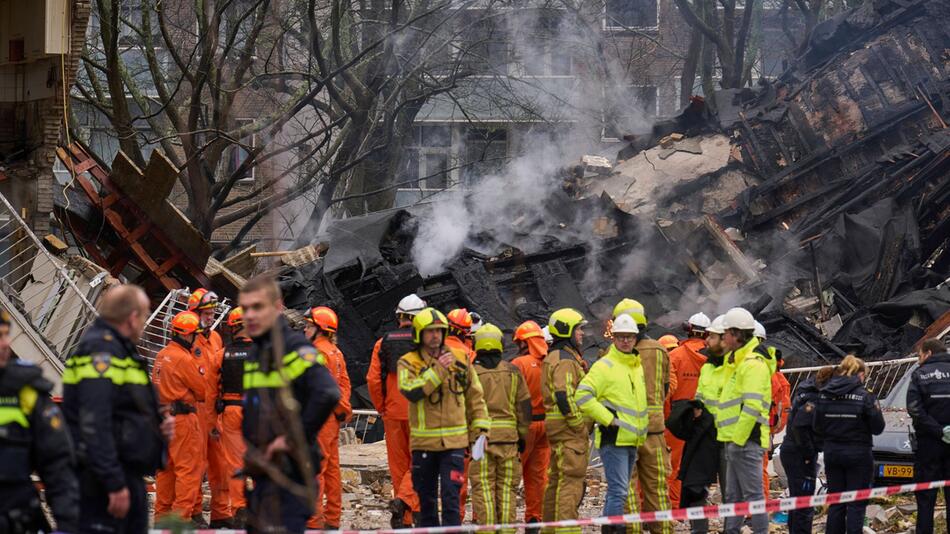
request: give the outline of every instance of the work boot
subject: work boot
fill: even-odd
[[[240,508],[236,510],[232,519],[233,528],[238,529],[243,529],[246,527],[247,519],[247,512],[246,508]]]
[[[209,529],[231,529],[235,528],[234,525],[233,518],[226,518],[224,519],[220,519],[212,520],[209,525]]]
[[[539,534],[541,529],[537,528],[531,528],[529,527],[525,529],[525,534]],[[539,523],[540,521],[539,519],[535,518],[531,518],[526,521],[526,522],[530,524],[533,523]]]
[[[398,498],[392,499],[389,504],[389,511],[392,513],[391,517],[390,524],[393,529],[405,528],[404,519],[403,519],[408,507],[404,501]]]
[[[421,516],[421,512],[414,512],[412,513],[413,521],[413,526],[417,528],[421,526],[422,524]]]
[[[199,529],[209,529],[209,524],[205,520],[202,514],[196,514],[191,517],[191,523],[194,528]]]

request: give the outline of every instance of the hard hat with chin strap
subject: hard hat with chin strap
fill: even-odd
[[[422,344],[422,330],[434,329],[448,330],[448,321],[444,314],[433,308],[424,308],[415,315],[413,319],[413,341],[417,344]]]
[[[228,314],[226,321],[227,325],[232,328],[236,328],[243,327],[243,309],[239,306],[232,309]]]
[[[324,306],[320,306],[310,309],[307,314],[306,320],[312,324],[327,332],[336,333],[338,329],[339,322],[337,314],[331,308]]]
[[[563,308],[554,312],[550,317],[548,326],[550,334],[554,337],[566,339],[572,337],[577,326],[585,326],[587,322],[579,311],[572,308]]]
[[[747,310],[740,307],[729,309],[724,316],[724,322],[723,326],[725,330],[735,329],[753,331],[755,328],[755,320],[752,314]]]
[[[648,322],[644,306],[638,301],[624,297],[613,309],[613,318],[615,319],[622,314],[626,314],[632,317],[638,325],[643,326],[647,325]]]
[[[535,337],[543,337],[544,333],[539,325],[534,321],[528,320],[517,327],[513,335],[513,339],[516,341],[525,341],[530,338]]]
[[[498,327],[490,323],[486,323],[480,327],[478,331],[474,334],[474,347],[476,352],[491,351],[503,351],[503,346],[502,339],[503,333]]]
[[[473,318],[466,308],[458,308],[450,311],[447,315],[447,319],[450,327],[461,332],[466,334],[470,332],[473,325]]]
[[[183,336],[191,335],[197,332],[200,326],[200,319],[196,313],[192,311],[184,311],[176,314],[171,323],[171,329],[173,333]]]

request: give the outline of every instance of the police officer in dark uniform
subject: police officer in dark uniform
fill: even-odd
[[[5,311],[0,310],[0,532],[14,534],[51,530],[41,508],[39,495],[30,477],[32,471],[38,472],[45,487],[46,500],[51,509],[58,532],[76,532],[79,514],[78,503],[79,489],[74,470],[75,462],[68,433],[59,410],[49,397],[53,384],[43,378],[39,367],[13,358],[10,346],[10,317]]]
[[[273,479],[267,468],[274,468],[299,487],[314,481],[319,468],[320,454],[316,435],[335,407],[340,397],[339,389],[324,363],[323,357],[302,333],[291,329],[281,314],[282,306],[280,291],[274,279],[258,276],[246,282],[239,295],[239,303],[244,315],[244,325],[254,344],[245,361],[243,378],[245,395],[243,433],[248,446],[246,471],[254,479],[254,488],[248,497],[248,531],[252,533],[265,531],[304,532],[308,518],[312,515],[315,496],[308,499],[291,492]],[[304,444],[295,443],[295,434],[291,426],[299,423]],[[281,391],[292,393],[296,406],[289,406]],[[307,461],[300,461],[300,450],[295,447],[307,447]]]
[[[950,479],[950,356],[945,345],[939,339],[928,339],[922,343],[919,351],[920,365],[913,371],[907,393],[906,402],[907,410],[912,419],[916,438],[915,479],[919,482],[937,481]],[[931,534],[934,529],[934,515],[937,493],[936,489],[916,493],[917,511],[917,534]],[[950,488],[943,487],[945,502],[950,502]]]
[[[157,396],[150,380],[146,361],[137,351],[135,343],[142,334],[149,313],[149,303],[143,289],[132,285],[123,285],[110,289],[103,297],[99,309],[100,316],[84,334],[75,351],[66,361],[63,377],[63,411],[78,455],[80,494],[79,532],[145,533],[148,528],[148,508],[144,476],[153,474],[163,463],[167,441],[173,430],[174,421],[169,414],[163,419],[159,412]]]
[[[780,447],[780,460],[788,479],[789,495],[793,497],[814,495],[817,472],[817,456],[822,443],[813,430],[815,406],[820,396],[820,390],[833,374],[834,367],[828,366],[819,370],[815,377],[810,377],[796,387],[792,400],[790,414],[788,419],[786,436]],[[788,517],[789,534],[811,534],[814,509],[809,507],[803,509],[790,511]]]
[[[834,374],[820,390],[820,395],[815,405],[813,429],[823,441],[825,468],[829,493],[869,488],[873,477],[872,436],[883,433],[885,424],[882,412],[875,396],[867,391],[863,385],[867,371],[866,363],[850,354],[836,368]],[[861,534],[863,530],[867,500],[852,503],[832,505],[829,511],[826,532],[830,534]]]

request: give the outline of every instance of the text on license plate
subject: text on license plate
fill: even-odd
[[[890,478],[914,478],[914,466],[910,465],[892,465],[884,464],[879,466],[879,476]]]

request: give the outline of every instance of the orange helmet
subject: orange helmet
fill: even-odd
[[[669,351],[679,346],[679,341],[677,337],[672,334],[668,334],[659,338],[658,342]]]
[[[226,321],[227,325],[232,328],[236,328],[243,327],[243,309],[239,306],[232,309],[228,314]]]
[[[173,319],[171,323],[171,329],[173,333],[185,336],[193,334],[197,332],[200,326],[200,320],[197,314],[191,311],[184,311],[177,314]]]
[[[450,327],[467,334],[471,330],[473,323],[473,319],[470,313],[464,308],[458,308],[450,311],[447,315],[447,319]]]
[[[321,306],[309,310],[307,314],[306,320],[323,330],[332,333],[337,333],[339,323],[337,314],[329,307]]]
[[[530,338],[535,337],[543,337],[543,332],[540,326],[534,321],[530,320],[524,322],[516,328],[513,337],[515,341],[525,341]]]
[[[219,302],[218,297],[215,292],[203,288],[199,288],[192,293],[189,297],[187,307],[189,311],[196,311],[216,308]]]

